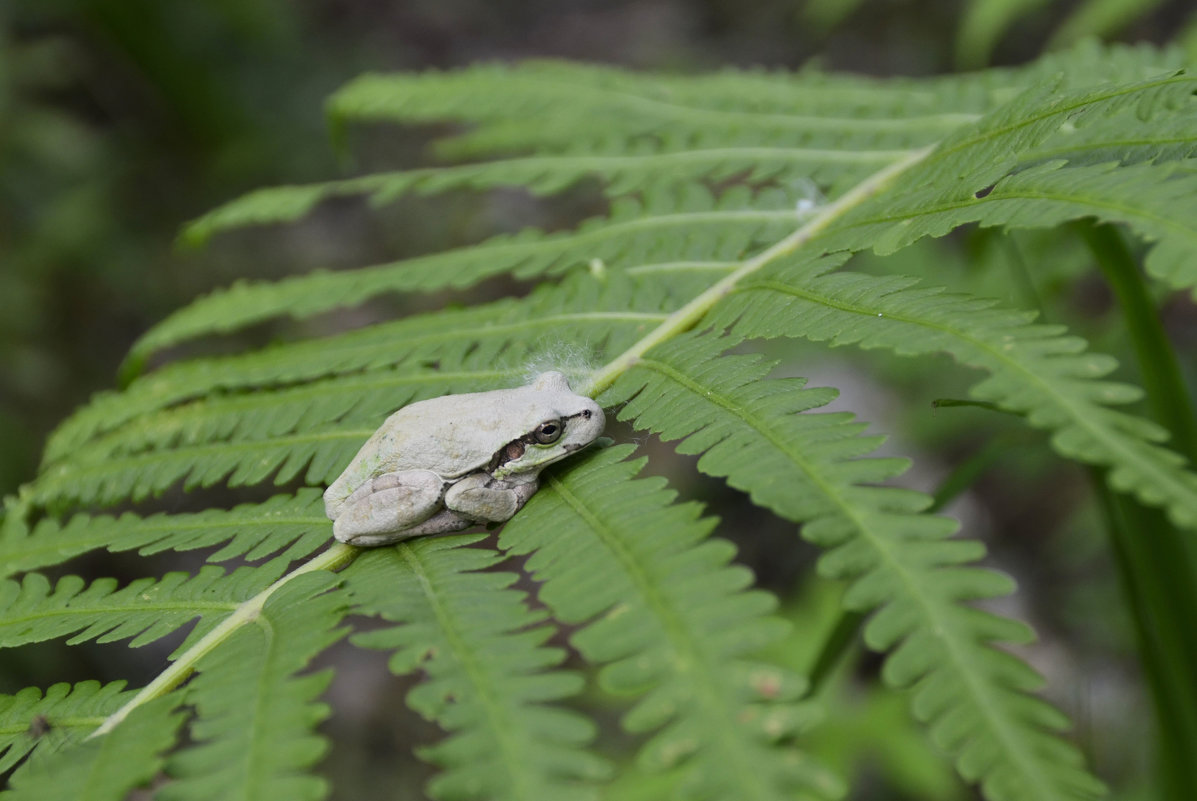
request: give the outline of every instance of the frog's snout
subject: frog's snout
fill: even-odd
[[[605,427],[605,416],[603,410],[597,403],[590,401],[588,405],[572,417],[567,425],[568,441],[562,445],[565,452],[572,452],[586,446],[595,440],[603,431]]]

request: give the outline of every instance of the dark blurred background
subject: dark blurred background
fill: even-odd
[[[1021,64],[1090,30],[1118,40],[1164,42],[1180,33],[1196,51],[1191,1],[1105,3],[1123,14],[1077,22],[1077,10],[1097,4],[1035,0],[1002,3],[910,2],[903,0],[683,0],[511,2],[507,0],[206,0],[44,0],[0,3],[0,494],[8,494],[34,475],[45,434],[93,392],[116,387],[119,363],[138,334],[200,294],[240,279],[269,279],[319,268],[348,268],[394,259],[484,235],[487,224],[477,199],[463,196],[403,202],[399,212],[367,213],[359,202],[335,203],[299,227],[224,235],[203,251],[180,251],[174,241],[181,223],[243,192],[264,185],[316,180],[428,161],[426,133],[381,129],[355,139],[352,157],[331,147],[322,109],[327,94],[362,71],[455,67],[478,61],[557,57],[687,73],[729,65],[797,68],[810,63],[875,75],[929,75],[994,64]],[[1123,714],[1118,707],[1146,703],[1133,685],[1133,664],[1110,663],[1109,653],[1128,654],[1131,645],[1092,515],[1083,510],[1085,476],[1024,447],[1028,436],[1012,423],[1001,472],[984,477],[959,513],[974,532],[1001,532],[994,559],[1032,587],[1009,612],[1033,621],[1046,640],[1035,657],[1083,733]],[[946,454],[946,464],[977,449],[967,412],[932,416],[921,399],[902,420],[895,394],[946,364],[894,365],[883,358],[863,372],[813,348],[800,372],[853,396],[847,407]],[[401,758],[411,786],[417,788],[427,769],[396,753],[390,728],[360,723],[398,706],[404,684],[379,682],[382,658],[364,657],[339,664],[334,740],[358,739],[326,767],[351,798],[355,765]],[[788,595],[796,567],[768,557],[771,536],[793,542],[793,532],[713,482],[689,487],[720,514],[763,583]],[[981,262],[1001,244],[984,234],[955,242],[950,255],[926,242],[892,259],[885,269],[917,272],[927,263]],[[1111,311],[1107,292],[1093,282],[1059,289],[1070,296],[1068,320],[1103,348],[1101,319]],[[831,722],[831,733],[858,740],[906,715],[900,707],[863,705],[858,720]],[[1141,743],[1130,756],[1115,753],[1142,730],[1130,728],[1083,745],[1132,775],[1143,759]],[[963,8],[1013,9],[1002,36],[993,36]],[[918,460],[913,481],[931,489],[944,475],[934,459]],[[922,797],[957,798],[952,779],[922,779]],[[526,197],[510,195],[513,218],[545,226],[544,210],[525,209]],[[1184,299],[1172,301],[1172,314],[1193,334],[1194,307]],[[1051,639],[1057,624],[1075,640],[1064,650]],[[835,605],[807,598],[805,615]],[[1086,709],[1091,697],[1112,698],[1107,709]],[[1078,674],[1090,685],[1067,697]],[[893,452],[919,452],[905,440]]]

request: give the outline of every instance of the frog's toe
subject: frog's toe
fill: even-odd
[[[334,537],[341,543],[361,547],[370,547],[390,544],[404,538],[405,534],[394,532],[379,534],[347,534],[337,531],[334,524]]]
[[[333,534],[335,539],[342,543],[354,545],[367,545],[382,544],[400,538],[399,532],[403,528],[391,514],[390,520],[361,517],[347,510],[333,524]]]

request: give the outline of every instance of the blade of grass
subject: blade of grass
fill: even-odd
[[[1100,470],[1092,472],[1092,484],[1105,517],[1120,578],[1133,619],[1141,666],[1155,708],[1158,738],[1154,748],[1158,778],[1157,797],[1165,801],[1190,801],[1197,797],[1197,764],[1192,757],[1197,751],[1197,646],[1190,634],[1192,625],[1192,610],[1192,574],[1182,556],[1177,554],[1177,532],[1163,515],[1127,497],[1111,492]]]

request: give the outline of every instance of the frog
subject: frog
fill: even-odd
[[[515,515],[538,489],[540,473],[546,467],[592,444],[605,429],[603,409],[590,397],[573,392],[563,372],[547,370],[525,386],[472,393],[452,394],[408,404],[389,416],[322,495],[336,541],[355,546],[383,546],[414,537],[459,531],[477,525],[505,522]]]

